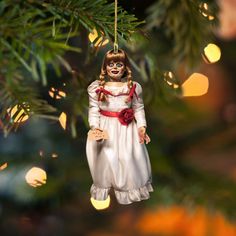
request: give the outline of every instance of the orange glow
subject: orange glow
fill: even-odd
[[[61,99],[65,97],[66,97],[66,93],[63,91],[56,89],[53,87],[49,90],[48,94],[49,92],[50,97],[57,99]]]
[[[24,109],[20,105],[16,105],[12,108],[7,109],[7,111],[12,119],[14,123],[19,123],[24,122],[29,119],[29,117],[26,113]],[[25,109],[29,112],[30,111],[29,107],[28,107]],[[23,104],[22,104],[23,106],[25,105]]]
[[[67,117],[66,113],[62,112],[59,118],[59,121],[63,129],[65,130],[66,128]]]
[[[201,96],[207,93],[208,91],[209,86],[209,82],[208,78],[204,75],[199,73],[193,73],[182,85],[183,95],[184,97],[195,96]]]
[[[208,18],[209,21],[210,19],[210,21],[215,19],[215,17],[210,13],[208,4],[205,2],[203,4],[202,2],[199,6],[199,10],[202,15],[206,18]]]
[[[54,158],[58,158],[58,154],[56,153],[52,153],[51,157]]]
[[[46,184],[47,175],[45,171],[43,169],[36,167],[34,167],[30,169],[27,173],[25,177],[26,181],[30,186],[34,187],[43,186],[41,185]]]
[[[180,86],[176,83],[176,80],[173,73],[170,71],[168,71],[164,73],[164,79],[167,84],[172,87],[176,89]]]
[[[106,200],[102,201],[95,200],[94,198],[90,198],[90,200],[94,208],[98,210],[103,210],[109,207],[110,203],[110,197],[108,194],[108,198]]]
[[[6,169],[8,165],[8,163],[4,163],[4,164],[0,166],[0,171]]]
[[[89,33],[88,37],[91,43],[94,43],[92,42],[96,41],[94,45],[96,47],[103,46],[107,44],[108,42],[109,44],[109,40],[107,39],[104,40],[104,37],[99,37],[101,38],[97,39],[98,37],[98,33],[96,29],[92,29],[94,30],[90,33]]]
[[[183,207],[174,205],[170,207],[162,207],[155,210],[150,210],[145,213],[137,220],[136,229],[143,235],[170,235],[193,236],[206,236],[210,235],[219,236],[225,235],[230,236],[236,236],[236,226],[232,223],[228,222],[221,213],[209,213],[206,208],[201,207],[197,207],[191,210]]]

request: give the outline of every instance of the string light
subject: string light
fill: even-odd
[[[66,113],[62,112],[60,116],[59,117],[59,121],[63,129],[65,130],[66,128],[67,117]]]
[[[58,154],[56,153],[52,153],[51,157],[55,159],[58,158]]]
[[[39,156],[42,157],[44,156],[44,154],[43,150],[40,150],[39,152]]]
[[[26,181],[30,186],[34,187],[43,186],[41,185],[46,184],[47,176],[46,172],[42,169],[37,167],[32,167],[27,173],[25,177]]]
[[[24,122],[29,119],[29,115],[25,112],[29,112],[30,110],[29,106],[27,105],[25,104],[27,103],[22,103],[22,105],[16,104],[18,105],[16,105],[12,108],[8,108],[7,111],[11,118],[14,123],[20,123]]]
[[[92,29],[94,30],[90,33],[89,33],[88,37],[91,43],[94,43],[95,48],[96,47],[103,46],[109,43],[109,40],[107,39],[104,40],[104,37],[102,36],[98,38],[98,33],[96,29]]]
[[[164,79],[165,81],[169,86],[175,88],[173,89],[177,89],[179,86],[175,77],[174,78],[174,74],[170,71],[168,71],[164,73]]]
[[[183,96],[185,97],[194,96],[201,96],[207,93],[208,91],[209,86],[209,82],[208,78],[204,75],[199,73],[195,73],[191,75],[182,85]]]
[[[199,6],[199,10],[202,15],[206,18],[211,21],[215,19],[215,18],[211,13],[209,9],[209,7],[207,3],[205,2],[201,3]]]
[[[7,168],[8,167],[8,163],[4,163],[4,164],[0,166],[0,171],[1,171]]]
[[[66,93],[64,91],[57,89],[53,87],[49,90],[48,94],[49,92],[50,97],[57,99],[61,99],[66,97]]]
[[[90,198],[90,200],[94,208],[98,210],[102,210],[107,209],[110,205],[110,197],[108,194],[108,198],[106,200],[102,201],[95,200],[94,198]]]
[[[213,63],[214,63],[220,60],[221,56],[221,51],[219,47],[216,45],[211,43],[207,45],[204,49],[204,53],[202,55],[205,62],[210,64]]]

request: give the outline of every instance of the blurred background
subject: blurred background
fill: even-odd
[[[151,161],[154,191],[149,200],[126,205],[119,205],[111,191],[110,202],[94,203],[90,201],[90,187],[92,182],[86,158],[85,148],[88,129],[87,116],[88,99],[86,89],[89,84],[99,76],[103,55],[112,48],[113,13],[113,1],[88,1],[90,5],[87,10],[91,23],[76,7],[86,1],[43,1],[39,7],[35,1],[17,1],[13,12],[12,1],[2,1],[0,8],[0,25],[1,48],[0,59],[1,112],[0,127],[0,228],[2,236],[15,235],[85,235],[94,236],[127,235],[232,236],[236,235],[236,85],[235,77],[236,69],[236,4],[236,0],[203,1],[150,1],[118,0],[120,17],[118,23],[120,47],[126,49],[131,61],[134,79],[142,84],[149,135],[152,141],[147,147]],[[11,32],[17,31],[16,20],[24,15],[26,23],[21,31],[27,30],[23,38],[19,34],[19,41],[25,37],[31,41],[17,44],[11,37]],[[45,28],[37,33],[37,37],[29,38],[30,27],[34,26],[39,30],[42,24],[36,24],[40,18],[37,12],[45,8]],[[46,48],[46,41],[35,41],[41,38],[45,40],[49,35],[59,41],[50,48]],[[61,55],[62,66],[52,65],[54,53]],[[66,40],[70,46],[58,45],[64,34],[68,36]],[[71,18],[70,6],[74,7],[73,14],[78,10],[78,18]],[[35,66],[33,59],[34,51],[40,58]],[[30,53],[26,56],[27,44],[33,44]],[[35,12],[23,15],[33,6]],[[26,70],[27,63],[36,71]],[[50,34],[41,36],[41,33],[48,30]],[[105,17],[106,11],[110,11],[110,18]],[[56,51],[60,47],[64,51]]]

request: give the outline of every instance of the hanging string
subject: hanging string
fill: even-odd
[[[114,29],[114,52],[117,53],[118,51],[118,46],[117,31],[117,1],[119,0],[115,0],[115,14]]]

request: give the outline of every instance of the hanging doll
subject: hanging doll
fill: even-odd
[[[148,153],[145,144],[151,141],[146,132],[146,123],[142,93],[142,89],[140,84],[132,80],[130,65],[127,55],[123,50],[119,49],[117,53],[111,50],[106,53],[101,70],[100,79],[93,82],[88,86],[89,102],[89,114],[90,135],[92,134],[93,138],[87,138],[86,151],[89,166],[93,181],[90,192],[92,197],[96,200],[103,200],[107,199],[110,189],[113,187],[117,201],[121,204],[128,204],[150,198],[149,193],[153,191],[151,183],[151,168]],[[108,81],[105,81],[105,76]]]

